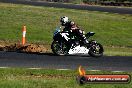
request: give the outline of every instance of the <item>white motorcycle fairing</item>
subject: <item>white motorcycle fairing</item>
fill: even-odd
[[[75,47],[70,49],[68,53],[69,54],[88,54],[89,50],[89,49],[86,48],[86,47],[78,45],[78,46]]]

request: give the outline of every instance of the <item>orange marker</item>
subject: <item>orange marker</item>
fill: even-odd
[[[22,45],[25,45],[26,41],[25,37],[26,35],[26,26],[23,26],[22,33],[23,31],[22,36]]]

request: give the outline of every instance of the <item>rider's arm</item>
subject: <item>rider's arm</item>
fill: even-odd
[[[71,24],[71,30],[75,30],[80,28],[72,21],[70,24]]]

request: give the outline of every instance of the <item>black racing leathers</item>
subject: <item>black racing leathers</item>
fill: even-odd
[[[85,38],[84,31],[79,28],[74,22],[70,21],[68,22],[64,25],[64,27],[63,31],[68,31],[70,35],[71,34],[78,36],[80,40],[81,39],[84,43],[87,43],[86,36]]]

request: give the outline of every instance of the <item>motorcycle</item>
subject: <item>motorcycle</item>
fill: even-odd
[[[53,37],[53,41],[51,45],[52,52],[56,55],[77,55],[75,54],[80,55],[88,55],[88,54],[93,57],[99,57],[103,56],[103,52],[104,52],[103,46],[99,43],[97,41],[93,40],[87,41],[89,42],[86,44],[85,45],[78,36],[71,34],[67,31],[61,31],[61,27],[58,27],[54,32]],[[89,38],[90,37],[94,35],[96,33],[92,32],[89,32],[85,34],[85,35],[87,39],[88,40]]]

